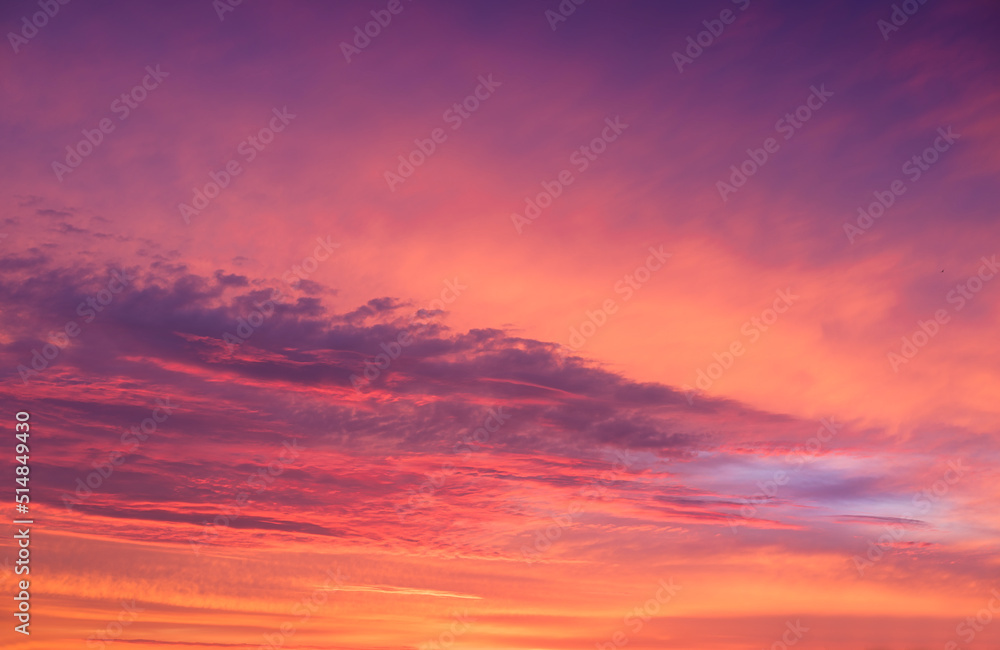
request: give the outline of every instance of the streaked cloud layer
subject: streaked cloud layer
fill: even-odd
[[[820,648],[990,647],[1000,628],[962,623],[989,606],[997,588],[998,297],[996,8],[985,2],[927,3],[891,31],[893,6],[854,2],[832,7],[759,1],[666,7],[653,2],[582,3],[562,22],[545,15],[559,4],[402,3],[397,5],[241,4],[219,16],[212,2],[65,4],[38,33],[0,58],[3,111],[0,371],[5,412],[31,411],[35,567],[33,639],[3,631],[5,647],[255,648],[270,643],[291,648],[607,648],[745,648],[781,644]],[[0,23],[16,33],[38,5],[19,3],[0,8]],[[345,60],[357,27],[392,18]],[[4,547],[3,589],[14,589],[13,549]],[[722,30],[694,56],[699,31]]]

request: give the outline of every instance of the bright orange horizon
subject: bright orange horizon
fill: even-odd
[[[0,8],[4,34],[0,250],[0,390],[8,431],[7,494],[17,494],[16,413],[30,415],[30,508],[9,518],[30,517],[30,574],[17,573],[19,524],[7,523],[0,574],[8,605],[1,643],[14,650],[258,648],[364,650],[443,648],[489,650],[987,649],[1000,642],[997,497],[1000,276],[997,6],[980,1],[818,4],[729,0],[711,4],[563,0],[498,4],[391,0],[340,5],[189,0],[168,6],[18,0]],[[30,637],[15,630],[20,580],[30,581]]]

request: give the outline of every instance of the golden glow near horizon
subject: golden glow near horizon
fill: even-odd
[[[718,649],[990,648],[1000,641],[996,513],[1000,288],[995,8],[987,2],[807,5],[725,0],[715,7],[648,3],[414,3],[257,5],[220,0],[170,8],[41,1],[4,11],[9,55],[0,59],[3,113],[0,322],[5,427],[13,433],[16,412],[30,412],[30,512],[7,514],[31,518],[31,574],[18,573],[18,524],[9,523],[0,556],[0,591],[10,595],[1,645],[18,650],[212,648]],[[30,637],[13,629],[22,579],[30,582]],[[6,490],[21,464],[11,435]]]

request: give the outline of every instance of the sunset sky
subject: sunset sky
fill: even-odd
[[[17,650],[307,649],[652,650],[995,648],[1000,641],[1000,338],[1000,40],[1000,5],[984,0],[813,3],[788,0],[719,0],[712,3],[596,0],[296,2],[13,0],[0,4],[0,143],[0,396],[6,442],[1,646]],[[31,636],[15,632],[16,559],[14,425],[19,410],[31,416]]]

